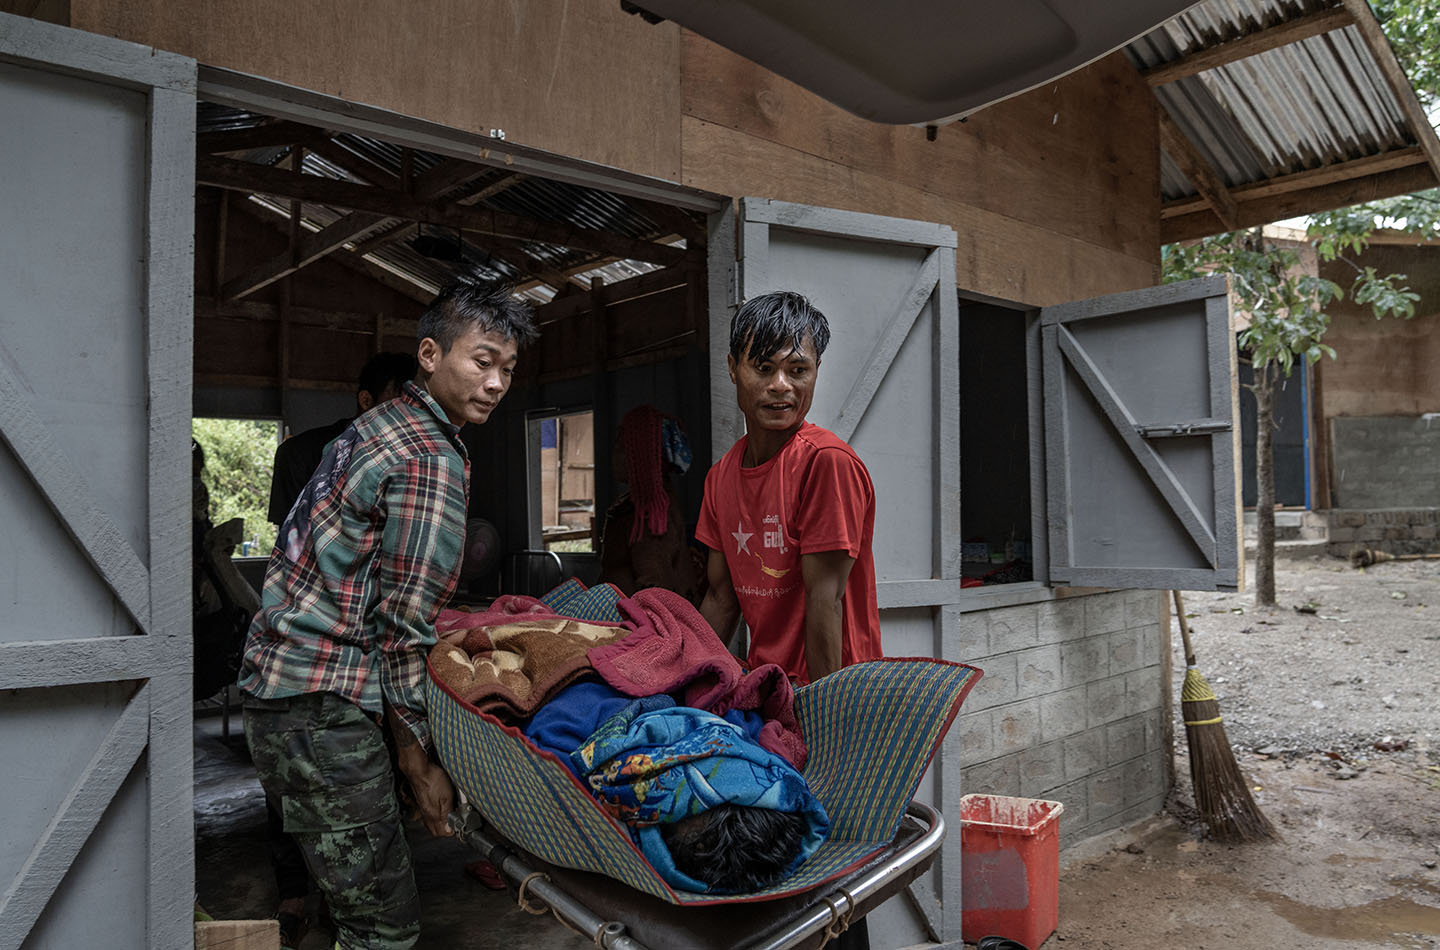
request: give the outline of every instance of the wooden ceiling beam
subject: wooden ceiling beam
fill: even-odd
[[[1238,204],[1357,179],[1426,163],[1426,157],[1419,147],[1415,146],[1270,179],[1230,189],[1230,194]],[[1203,196],[1174,200],[1162,206],[1161,221],[1203,211],[1210,205]]]
[[[292,145],[324,136],[316,127],[289,121],[275,121],[247,128],[200,133],[196,137],[196,150],[200,154],[236,152]]]
[[[318,176],[296,176],[284,170],[236,160],[201,156],[197,162],[197,183],[218,187],[301,200],[421,222],[605,253],[668,266],[686,258],[686,250],[634,239],[619,234],[467,206],[418,201],[411,195]]]
[[[303,143],[313,152],[333,164],[367,183],[380,187],[400,189],[400,178],[383,165],[346,148],[333,139],[322,135],[316,135],[313,140]]]
[[[1140,71],[1142,75],[1152,87],[1173,82],[1202,72],[1309,38],[1351,25],[1355,22],[1353,13],[1342,5],[1306,14],[1210,47],[1202,48],[1179,59]]]
[[[1232,231],[1239,227],[1236,203],[1216,170],[1198,150],[1174,121],[1162,104],[1157,110],[1160,144],[1203,197],[1219,220],[1226,226],[1225,230]]]
[[[504,175],[474,192],[458,199],[455,203],[466,206],[473,205],[511,188],[523,181],[526,177],[523,173],[513,172]]]
[[[339,250],[329,255],[328,259],[339,263],[370,278],[416,302],[427,306],[433,301],[435,290],[385,268],[369,259],[347,250]],[[233,202],[232,209],[239,209],[278,230],[288,233],[290,220],[281,213],[275,212],[252,201]]]
[[[1425,162],[1357,178],[1318,185],[1303,190],[1286,192],[1248,200],[1237,192],[1237,225],[1242,228],[1260,225],[1295,216],[1338,208],[1436,187],[1440,180]],[[1199,238],[1228,230],[1209,207],[1161,221],[1160,234],[1161,243]]]
[[[305,234],[294,249],[283,252],[256,266],[246,273],[226,282],[219,295],[226,301],[237,300],[297,271],[341,248],[387,220],[384,216],[366,213],[351,213],[316,232]]]
[[[1411,83],[1397,59],[1367,0],[1342,0],[1344,6],[1353,16],[1355,24],[1412,127],[1417,142],[1423,151],[1436,178],[1440,180],[1440,141],[1418,99]]]

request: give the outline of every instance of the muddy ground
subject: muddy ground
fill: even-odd
[[[1364,947],[1440,948],[1440,646],[1440,560],[1391,562],[1358,571],[1338,559],[1279,563],[1276,609],[1256,609],[1253,593],[1185,595],[1198,665],[1218,694],[1228,736],[1258,802],[1283,836],[1273,843],[1232,847],[1205,840],[1195,818],[1184,726],[1179,719],[1179,688],[1184,669],[1178,626],[1174,626],[1177,790],[1166,816],[1080,845],[1062,855],[1060,928],[1045,950],[1111,950],[1292,948],[1346,950]]]

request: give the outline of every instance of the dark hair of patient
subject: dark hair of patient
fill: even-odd
[[[800,851],[807,828],[807,818],[801,813],[727,804],[714,807],[696,816],[659,827],[678,870],[718,892],[747,893],[760,890],[779,882]]]
[[[747,359],[757,364],[798,349],[806,336],[811,337],[817,361],[822,357],[831,336],[827,318],[804,295],[790,291],[775,291],[749,299],[739,309],[732,320],[729,341],[729,352],[738,362]]]
[[[502,281],[486,279],[476,272],[467,270],[442,289],[419,319],[417,339],[432,338],[439,344],[442,352],[447,352],[457,339],[474,326],[484,332],[495,332],[523,347],[539,337],[530,305],[512,296],[510,285]]]

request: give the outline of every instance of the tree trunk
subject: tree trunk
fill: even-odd
[[[1257,416],[1256,423],[1257,539],[1255,572],[1256,604],[1262,606],[1274,606],[1276,602],[1274,570],[1275,566],[1275,495],[1273,453],[1273,403],[1277,369],[1273,364],[1255,368],[1253,389],[1256,397]]]

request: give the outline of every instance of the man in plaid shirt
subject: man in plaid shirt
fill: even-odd
[[[412,948],[419,934],[419,902],[382,728],[388,726],[401,770],[411,783],[428,830],[445,836],[454,790],[444,771],[431,760],[422,688],[427,650],[436,642],[433,621],[457,585],[470,484],[468,455],[458,433],[464,423],[484,424],[510,385],[519,347],[536,338],[532,314],[502,286],[464,276],[441,293],[419,320],[418,375],[397,398],[361,415],[327,447],[321,463],[284,521],[267,569],[261,609],[252,622],[240,676],[247,740],[267,796],[278,802],[286,831],[295,838],[330,908],[340,948]]]

